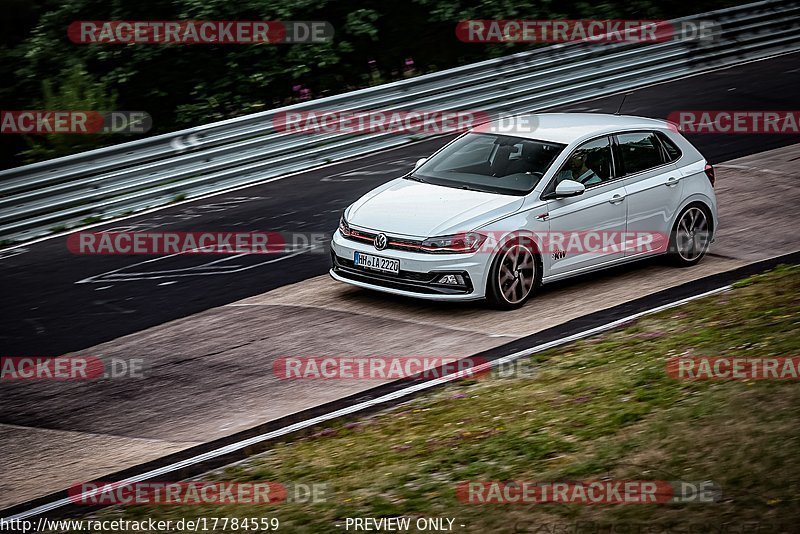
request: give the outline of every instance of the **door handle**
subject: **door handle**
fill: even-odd
[[[668,180],[663,184],[669,187],[673,187],[677,185],[681,179],[680,177],[674,177],[675,176],[668,178]]]
[[[623,195],[615,194],[610,200],[609,198],[609,203],[614,204],[618,204],[622,202],[625,198],[625,196]]]

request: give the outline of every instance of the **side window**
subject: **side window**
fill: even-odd
[[[666,162],[672,162],[680,158],[681,154],[680,149],[676,145],[667,135],[657,131],[657,135],[663,147],[666,154]]]
[[[661,165],[666,162],[662,156],[661,145],[653,132],[637,132],[633,133],[617,134],[619,152],[622,162],[623,171],[625,175],[636,173],[642,171]]]
[[[611,145],[608,137],[604,137],[584,143],[576,149],[556,174],[555,178],[548,188],[548,192],[554,191],[557,184],[564,180],[571,180],[579,182],[587,187],[603,183],[611,178]]]

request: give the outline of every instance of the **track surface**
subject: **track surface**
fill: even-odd
[[[501,315],[475,304],[450,306],[389,297],[339,284],[326,277],[327,254],[209,258],[75,257],[66,252],[64,238],[47,240],[0,261],[5,294],[12,295],[3,321],[4,355],[46,355],[90,347],[84,354],[147,359],[148,379],[87,382],[8,382],[0,385],[0,444],[5,452],[0,467],[3,477],[1,507],[63,488],[68,485],[226,437],[320,404],[363,392],[375,384],[370,381],[279,381],[271,372],[273,359],[285,355],[332,355],[417,354],[459,357],[521,341],[531,334],[592,313],[601,322],[611,306],[625,307],[630,300],[762,259],[800,250],[800,237],[788,231],[800,216],[795,161],[800,159],[800,144],[762,153],[767,148],[799,142],[796,138],[777,136],[699,137],[695,140],[719,166],[720,234],[712,255],[693,269],[670,269],[653,262],[595,274],[546,288],[533,305]],[[316,232],[333,229],[341,209],[357,195],[409,168],[413,161],[444,141],[436,140],[103,226],[195,230],[275,230]],[[646,89],[629,97],[624,112],[663,117],[675,109],[796,109],[795,94],[788,89],[798,81],[795,55]],[[741,87],[757,78],[760,91],[782,91],[787,100],[775,103]],[[567,109],[614,110],[619,97],[584,103]],[[709,93],[694,95],[699,82]],[[729,155],[754,153],[730,162]],[[778,82],[783,71],[791,79]]]
[[[220,264],[208,265],[217,257],[181,257],[158,259],[129,256],[125,257],[75,256],[66,250],[65,237],[59,237],[0,253],[0,294],[5,295],[0,326],[0,339],[3,355],[56,355],[89,347],[143,329],[318,275],[328,271],[327,255],[310,253],[278,258],[261,256],[234,258]],[[439,138],[364,158],[335,165],[272,182],[96,227],[95,231],[109,228],[172,231],[251,231],[332,232],[342,208],[373,187],[405,173],[417,158],[425,156],[448,140]],[[622,113],[662,118],[679,109],[799,109],[800,54],[792,54],[634,91],[626,100]],[[698,135],[690,138],[712,163],[799,142],[797,136]],[[617,111],[620,95],[559,108],[563,110]]]
[[[798,176],[795,161],[800,159],[800,143],[720,164],[716,189],[720,203],[720,230],[711,254],[694,268],[681,269],[665,266],[658,258],[544,287],[532,305],[501,314],[474,304],[440,304],[383,295],[338,283],[325,274],[147,329],[87,349],[82,353],[123,359],[138,358],[146,361],[147,378],[87,381],[9,381],[1,384],[0,463],[0,509],[66,488],[77,480],[102,479],[122,469],[134,475],[143,463],[164,465],[213,448],[302,420],[310,413],[319,415],[331,407],[358,403],[379,384],[382,389],[409,383],[368,380],[281,380],[272,372],[275,359],[287,355],[363,356],[368,355],[419,355],[446,357],[486,354],[504,355],[612,321],[666,302],[708,291],[759,270],[762,261],[799,261],[800,235],[786,231],[800,218],[800,193],[791,179]],[[748,179],[754,172],[763,177],[758,182]],[[767,213],[770,225],[757,223]]]

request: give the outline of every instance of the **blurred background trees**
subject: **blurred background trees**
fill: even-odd
[[[66,105],[85,110],[86,106],[147,111],[153,118],[151,135],[268,109],[301,100],[328,95],[520,51],[535,45],[505,44],[468,44],[457,41],[454,31],[457,21],[473,18],[494,19],[605,18],[666,19],[738,3],[730,0],[697,0],[691,4],[656,0],[613,0],[598,3],[564,0],[313,0],[37,0],[1,0],[4,16],[0,38],[0,65],[5,73],[0,84],[0,101],[4,110],[45,109]],[[327,20],[337,30],[332,44],[266,45],[80,45],[68,41],[67,26],[75,20]],[[0,148],[3,168],[128,139],[120,135],[59,136],[79,139],[27,139],[14,135],[3,135]]]
[[[48,78],[41,82],[41,105],[37,108],[45,110],[89,110],[103,112],[117,110],[116,91],[108,90],[106,82],[94,80],[83,68],[80,64],[75,64],[71,69],[64,73],[62,78],[54,80]],[[97,147],[99,134],[94,135],[32,135],[22,137],[29,147],[19,154],[27,161],[37,161],[61,156]]]

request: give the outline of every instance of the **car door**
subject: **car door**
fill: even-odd
[[[547,200],[548,215],[550,226],[546,261],[550,262],[550,276],[556,277],[591,268],[623,258],[621,238],[626,229],[627,209],[627,194],[623,181],[615,177],[611,136],[605,136],[585,142],[575,149],[545,189],[541,197]],[[564,179],[573,179],[584,183],[586,190],[578,196],[563,198],[552,198],[557,184]]]
[[[625,248],[625,256],[652,254],[665,251],[669,243],[670,222],[681,201],[683,185],[682,176],[673,161],[679,157],[680,151],[665,138],[653,131],[621,132],[614,136],[615,150],[619,162],[618,169],[623,177],[627,193],[628,211],[628,219],[627,230],[630,236]]]

